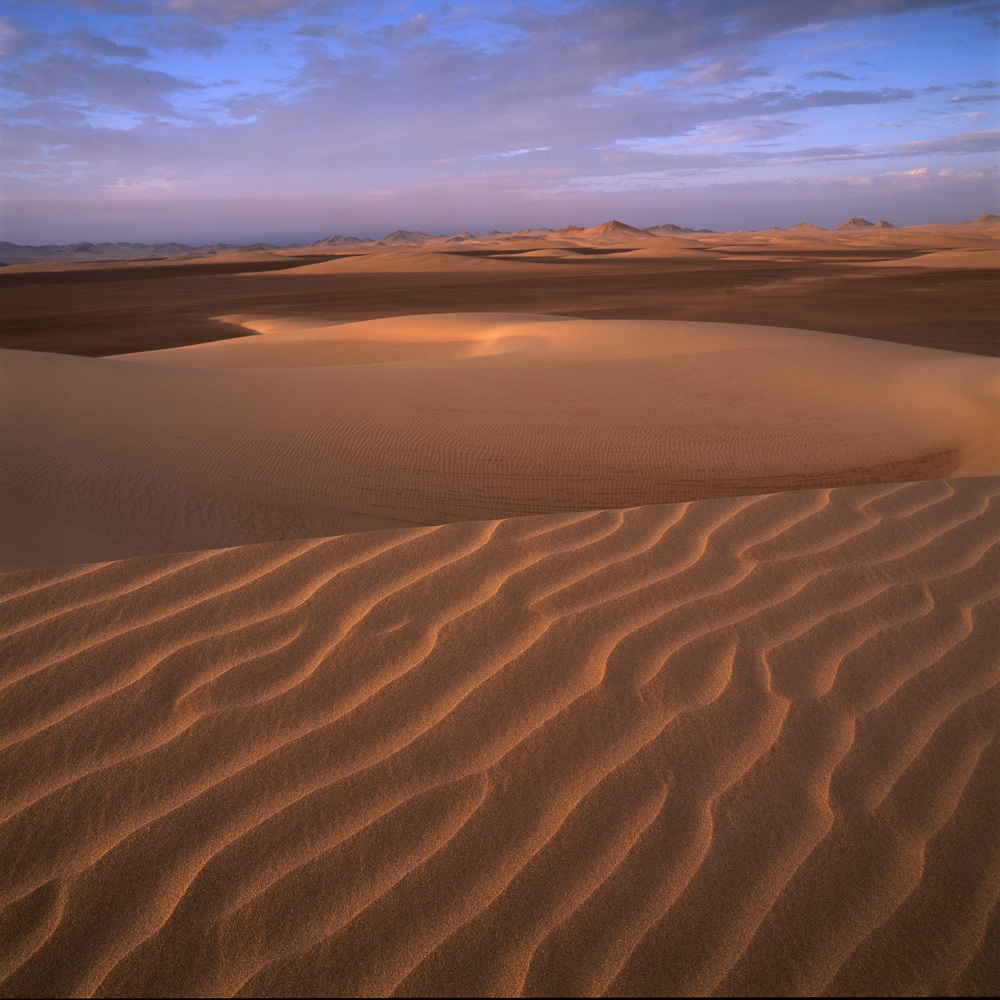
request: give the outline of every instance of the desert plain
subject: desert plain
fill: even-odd
[[[374,996],[995,995],[1000,987],[1000,341],[997,318],[1000,218],[965,223],[898,228],[860,224],[723,233],[604,226],[211,251],[87,262],[88,251],[18,257],[2,267],[0,557],[0,996]]]

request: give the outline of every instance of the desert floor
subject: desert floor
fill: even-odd
[[[140,263],[17,265],[1,268],[0,439],[0,996],[995,995],[1000,987],[1000,345],[996,320],[998,228],[996,223],[869,231],[780,230],[640,240],[551,238],[327,252],[305,249]]]

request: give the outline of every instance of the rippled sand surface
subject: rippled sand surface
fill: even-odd
[[[3,639],[0,993],[5,996],[608,995],[992,993],[997,980],[1000,580],[998,478],[841,488],[423,527],[13,573],[2,576]]]

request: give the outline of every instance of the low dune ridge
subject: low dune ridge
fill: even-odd
[[[941,269],[977,269],[1000,270],[1000,250],[993,248],[980,248],[970,249],[962,248],[932,251],[908,258],[875,263],[869,262],[861,266],[917,267]]]
[[[568,247],[543,247],[545,248],[532,249],[523,251],[516,255],[520,257],[537,258],[559,258],[578,259],[582,256],[575,250]]]
[[[448,314],[341,323],[234,317],[261,335],[116,358],[85,358],[5,350],[5,439],[0,457],[10,471],[0,488],[0,512],[12,532],[0,568],[28,568],[417,525],[680,501],[795,489],[1000,473],[998,378],[1000,361],[812,331],[730,324],[636,320],[603,321],[505,314]]]
[[[998,978],[1000,715],[1000,478],[875,485],[406,529],[1,575],[3,687],[0,850],[0,996],[146,996],[993,995]]]
[[[348,253],[338,259],[308,264],[286,270],[271,272],[271,276],[296,277],[342,273],[401,273],[486,271],[517,266],[502,257],[468,255],[456,250],[379,247],[375,249],[364,248],[360,253],[348,247]]]

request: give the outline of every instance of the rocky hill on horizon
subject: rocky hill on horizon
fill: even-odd
[[[380,238],[338,234],[322,238],[308,244],[297,243],[280,245],[264,242],[245,244],[222,242],[196,246],[179,242],[168,242],[149,244],[137,242],[80,242],[65,244],[22,245],[0,240],[0,266],[33,263],[127,262],[145,260],[200,258],[221,254],[276,251],[280,250],[352,247],[452,245],[548,239],[590,241],[601,243],[618,243],[638,240],[714,234],[713,230],[692,228],[669,223],[642,228],[614,219],[588,227],[568,225],[557,230],[541,227],[508,232],[495,230],[479,234],[464,230],[453,234],[435,235],[420,231],[399,229]],[[873,222],[861,217],[852,217],[829,229],[811,222],[803,221],[787,228],[788,232],[814,233],[896,229],[895,225],[885,220]],[[1000,214],[985,213],[977,218],[953,225],[994,227],[1000,221]],[[778,231],[783,227],[770,227],[762,230],[744,230],[748,232]]]

